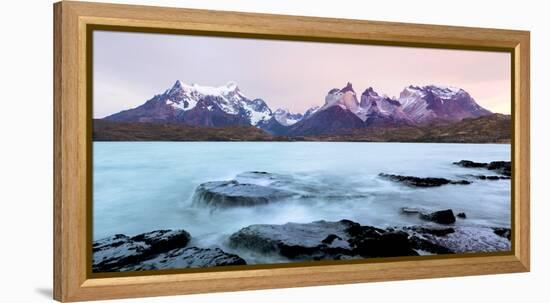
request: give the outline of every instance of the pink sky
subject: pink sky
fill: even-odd
[[[400,47],[287,41],[155,34],[109,32],[100,31],[94,33],[94,117],[98,118],[142,104],[156,94],[165,92],[177,79],[189,84],[194,83],[202,85],[219,86],[231,81],[237,82],[242,92],[250,98],[263,98],[272,109],[287,108],[294,112],[302,112],[311,106],[323,104],[326,93],[333,88],[342,88],[349,80],[359,95],[370,85],[379,93],[397,97],[406,86],[435,84],[459,87],[469,92],[480,105],[494,112],[510,114],[511,108],[511,59],[509,53]]]

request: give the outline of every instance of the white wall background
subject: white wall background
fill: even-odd
[[[550,98],[548,94],[550,79],[550,25],[546,1],[534,0],[511,1],[501,0],[491,1],[469,0],[452,1],[428,0],[377,1],[263,0],[189,0],[185,1],[169,0],[116,1],[112,2],[226,10],[346,18],[530,30],[532,34],[531,72],[532,104],[532,273],[364,284],[241,292],[128,300],[127,302],[334,302],[360,301],[391,302],[397,301],[414,302],[548,302],[548,281],[550,273],[549,216],[550,208],[548,180],[550,151],[548,141]],[[52,0],[37,0],[33,1],[4,1],[0,10],[0,133],[0,225],[0,277],[1,283],[0,302],[51,302],[52,280]]]

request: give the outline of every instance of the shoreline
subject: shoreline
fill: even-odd
[[[425,225],[409,225],[389,227],[383,229],[343,219],[331,222],[323,220],[306,223],[260,224],[246,226],[226,237],[222,243],[202,247],[191,241],[193,237],[185,229],[165,230],[157,230],[130,236],[119,234],[93,241],[93,267],[95,273],[118,272],[130,272],[156,270],[198,268],[206,268],[237,265],[269,266],[286,265],[324,261],[377,260],[389,258],[413,258],[425,256],[459,256],[477,254],[506,253],[511,251],[510,228],[483,226]]]

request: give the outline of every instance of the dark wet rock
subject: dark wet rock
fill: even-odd
[[[443,210],[430,213],[427,214],[423,213],[420,214],[420,218],[426,220],[441,224],[450,224],[455,223],[456,219],[452,210],[450,209],[446,209],[448,210]]]
[[[507,239],[499,236],[494,233],[492,228],[479,226],[463,226],[454,228],[455,232],[442,236],[438,236],[430,234],[417,234],[416,236],[438,246],[443,247],[455,253],[487,252],[508,251],[511,249],[511,242]]]
[[[288,198],[294,195],[294,193],[284,190],[268,186],[246,183],[241,183],[235,180],[229,181],[219,181],[207,182],[199,185],[195,191],[193,198],[194,203],[201,205],[209,205],[217,207],[250,206],[270,203]]]
[[[485,168],[489,170],[495,171],[500,174],[506,176],[511,177],[511,161],[495,161],[488,163],[476,162],[468,160],[460,160],[462,161],[454,162],[453,164],[468,168]],[[495,180],[497,179],[492,179]]]
[[[235,255],[226,253],[216,248],[212,249],[208,248],[186,247],[191,237],[185,230],[159,230],[130,237],[120,234],[93,242],[93,261],[92,268],[94,272],[113,272],[160,269],[218,266],[227,265],[242,265],[247,264],[243,259]]]
[[[460,160],[462,161],[454,162],[453,164],[468,168],[486,168],[488,163],[476,162],[468,160]]]
[[[92,244],[93,254],[93,270],[97,272],[116,271],[126,266],[138,263],[155,255],[161,253],[166,252],[177,247],[185,247],[188,243],[191,237],[185,230],[160,230],[152,232],[141,234],[131,238],[125,235],[120,234],[96,241]]]
[[[386,230],[379,229],[371,226],[362,226],[356,223],[346,230],[351,237],[349,242],[353,248],[353,253],[365,258],[380,257],[413,256],[417,256],[418,254],[413,248],[408,238],[409,236],[407,233],[402,231]]]
[[[265,224],[253,225],[246,227],[231,235],[229,239],[230,246],[237,248],[246,249],[266,254],[279,254],[290,259],[334,259],[342,255],[350,255],[352,249],[348,241],[349,237],[346,231],[354,222],[342,220],[337,222],[318,221],[305,224],[293,223],[289,223],[282,225],[269,225]]]
[[[467,217],[465,213],[463,212],[461,212],[457,214],[457,217],[464,219],[468,218]]]
[[[113,236],[103,239],[94,242],[92,246],[93,254],[93,262],[92,266],[94,272],[100,272],[117,271],[121,268],[130,264],[135,264],[141,260],[140,256],[150,247],[142,242],[133,242],[127,235],[118,234]]]
[[[467,180],[454,180],[456,181],[451,181],[450,184],[461,185],[467,185],[471,184],[471,182]]]
[[[138,235],[130,238],[131,241],[144,243],[149,246],[149,248],[146,253],[150,255],[156,254],[168,251],[177,248],[185,247],[188,243],[191,238],[190,234],[184,230],[178,230],[174,231],[170,230],[158,230],[160,231],[155,231]]]
[[[435,187],[449,184],[466,185],[471,184],[471,182],[466,180],[451,180],[443,178],[428,177],[424,178],[411,176],[406,176],[390,174],[380,173],[379,176],[386,179],[396,182],[404,183],[409,186],[416,187]]]
[[[421,254],[448,254],[455,253],[505,251],[510,249],[510,241],[494,233],[492,228],[486,227],[461,227],[447,228],[428,226],[395,227],[384,229],[368,226],[364,226],[348,220],[342,220],[337,222],[318,221],[310,223],[289,223],[281,225],[269,225],[265,224],[248,226],[231,235],[229,239],[229,245],[238,249],[244,249],[260,253],[278,255],[293,260],[332,260],[385,257],[408,256],[415,256]]]
[[[406,230],[413,231],[420,234],[430,234],[436,236],[445,236],[456,231],[455,230],[454,228],[450,228],[430,227],[417,226],[413,226],[411,227],[406,227],[402,229]]]
[[[509,161],[493,161],[495,162],[491,162],[487,165],[487,169],[492,170],[494,170],[503,175],[507,176],[511,176],[511,162]]]
[[[401,210],[403,214],[410,215],[418,214],[421,219],[441,224],[450,224],[455,223],[456,219],[452,210],[453,209],[442,210],[433,212],[425,209],[418,208],[403,207]]]
[[[420,226],[413,226],[411,227],[402,227],[401,229],[409,234],[409,240],[414,248],[420,253],[438,254],[459,253],[510,251],[511,247],[510,241],[497,235],[493,232],[493,228],[480,226],[457,226],[453,228],[443,228]]]
[[[473,177],[480,180],[498,181],[499,180],[507,180],[512,179],[508,176],[504,176],[490,175],[470,175]]]
[[[218,248],[205,248],[190,247],[186,248],[179,248],[157,255],[153,258],[143,261],[138,264],[127,266],[120,271],[130,271],[153,270],[167,269],[188,268],[201,268],[217,266],[242,265],[246,265],[246,261],[235,254],[229,254]]]
[[[499,236],[505,238],[509,240],[511,240],[511,229],[509,228],[493,228],[494,233]]]
[[[443,246],[437,244],[422,237],[416,236],[417,235],[414,235],[410,236],[409,241],[410,242],[412,247],[418,252],[424,252],[430,254],[451,254],[455,253],[451,250]]]

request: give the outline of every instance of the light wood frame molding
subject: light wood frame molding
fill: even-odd
[[[54,4],[54,299],[65,302],[87,300],[136,297],[333,284],[521,272],[530,271],[530,218],[529,101],[530,35],[528,31],[475,28],[293,16],[124,5],[63,1]],[[512,190],[512,249],[511,253],[465,257],[380,260],[366,260],[360,263],[332,263],[319,266],[275,267],[130,276],[106,277],[91,277],[88,267],[90,242],[87,237],[90,189],[90,158],[89,140],[91,115],[87,87],[89,76],[87,69],[87,28],[92,25],[111,26],[169,31],[185,31],[199,33],[247,37],[388,45],[402,45],[426,47],[507,51],[512,54],[512,110],[513,124],[512,151],[513,167]]]

